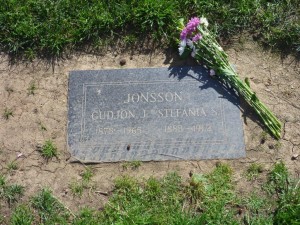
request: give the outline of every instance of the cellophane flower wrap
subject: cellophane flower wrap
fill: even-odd
[[[208,29],[208,22],[206,18],[202,17],[202,18],[195,17],[189,20],[185,27],[182,19],[180,22],[180,26],[179,28],[181,32],[180,36],[179,53],[182,56],[190,53],[198,61],[204,62],[205,65],[210,68],[210,75],[215,76],[223,82],[230,85],[256,112],[257,114],[273,136],[278,140],[281,136],[281,130],[282,126],[281,123],[273,114],[258,98],[255,93],[250,88],[249,80],[246,77],[245,82],[241,80],[236,72],[229,62],[228,56],[216,40],[214,36]]]

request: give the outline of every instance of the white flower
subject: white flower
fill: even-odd
[[[184,39],[180,42],[179,46],[178,51],[179,49],[179,55],[181,56],[183,53],[185,49],[187,42],[187,41],[188,40]]]
[[[232,64],[230,64],[233,70],[236,72],[236,68],[237,70],[236,65]]]
[[[191,48],[193,48],[194,47],[193,42],[191,39],[187,39],[187,45]]]
[[[185,49],[184,47],[180,47],[178,48],[179,52],[180,57],[183,53]]]
[[[195,47],[194,45],[193,50],[191,54],[192,57],[195,57],[198,52],[198,51]]]
[[[200,20],[200,24],[202,24],[206,27],[208,27],[208,21],[205,17],[201,17]]]
[[[217,49],[220,51],[224,51],[222,47],[218,46],[217,45]]]
[[[210,76],[215,76],[216,74],[215,70],[211,69],[210,70],[209,72]]]
[[[184,40],[181,41],[179,45],[179,47],[185,47],[187,42],[185,38]]]

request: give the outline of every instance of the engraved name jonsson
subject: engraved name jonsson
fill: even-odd
[[[153,92],[148,92],[144,93],[138,93],[128,94],[124,102],[122,103],[126,104],[131,103],[146,102],[150,103],[161,102],[173,102],[182,101],[182,92],[179,93],[175,92],[164,92],[166,93],[161,92],[157,93]]]

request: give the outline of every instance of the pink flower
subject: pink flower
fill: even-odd
[[[192,39],[193,42],[197,42],[197,41],[202,39],[202,35],[199,33],[195,35]]]

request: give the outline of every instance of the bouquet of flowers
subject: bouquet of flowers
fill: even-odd
[[[255,93],[251,90],[249,80],[246,78],[244,82],[239,78],[236,72],[230,64],[228,60],[228,56],[218,43],[213,35],[208,31],[208,22],[206,18],[199,18],[195,17],[189,20],[185,27],[182,19],[180,22],[180,28],[181,32],[180,36],[179,53],[182,56],[190,53],[198,61],[203,61],[210,69],[210,74],[215,76],[223,82],[228,84],[252,107],[273,136],[278,140],[281,136],[281,123],[273,114],[258,98]]]

